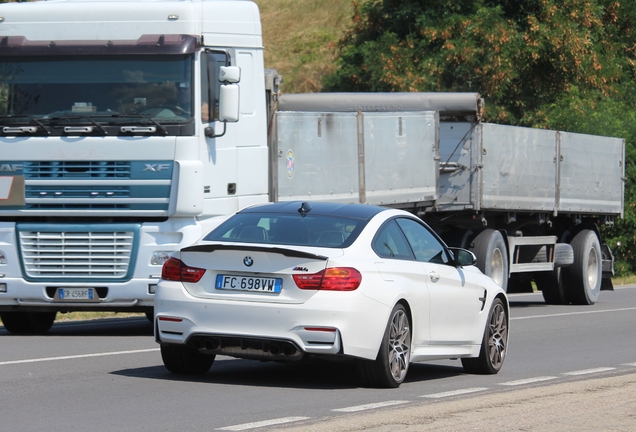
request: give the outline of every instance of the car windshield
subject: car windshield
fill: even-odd
[[[31,122],[47,124],[54,119],[71,119],[81,123],[110,122],[122,118],[127,123],[145,123],[152,121],[167,123],[184,123],[190,121],[192,114],[192,54],[178,55],[148,55],[10,56],[0,59],[0,115],[4,124]]]
[[[332,216],[308,215],[304,217],[298,215],[274,213],[239,213],[232,217],[208,234],[203,240],[210,241],[227,241],[247,243],[263,243],[285,245],[310,246],[340,248],[349,246],[357,237],[366,224],[366,220]]]

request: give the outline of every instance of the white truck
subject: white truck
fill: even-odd
[[[624,141],[616,139],[481,123],[482,100],[475,94],[328,94],[279,96],[280,77],[264,68],[260,19],[257,6],[252,1],[232,0],[63,0],[0,4],[0,316],[6,329],[14,333],[46,333],[59,311],[137,311],[152,314],[155,288],[168,255],[194,242],[232,212],[252,204],[293,199],[356,202],[394,206],[413,211],[436,228],[449,244],[474,249],[481,269],[510,290],[535,282],[549,302],[593,304],[601,287],[601,276],[611,276],[613,261],[609,247],[601,244],[598,223],[610,224],[623,213]]]

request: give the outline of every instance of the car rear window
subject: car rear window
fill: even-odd
[[[340,248],[349,246],[355,239],[366,224],[367,220],[331,216],[309,215],[305,216],[275,213],[240,213],[233,216],[209,233],[203,240],[210,241],[227,241],[247,243],[261,243],[287,245],[310,246]]]

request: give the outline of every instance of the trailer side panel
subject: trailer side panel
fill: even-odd
[[[495,210],[553,212],[556,208],[556,132],[554,131],[490,124],[482,124],[482,160],[483,166],[482,195],[482,209]]]
[[[622,215],[623,204],[624,170],[623,154],[624,140],[615,138],[560,132],[560,197],[558,205],[559,212],[605,214]]]

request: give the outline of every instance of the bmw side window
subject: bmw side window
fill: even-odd
[[[228,54],[224,52],[214,51],[206,51],[201,53],[201,118],[203,123],[207,123],[218,120],[219,93],[221,84],[218,79],[219,69],[222,66],[230,66],[230,60]]]
[[[424,226],[411,219],[403,218],[399,218],[397,223],[404,233],[418,261],[428,262],[440,264],[447,264],[450,260],[443,244],[437,239],[433,233]]]
[[[402,232],[395,221],[390,221],[381,228],[373,240],[372,247],[377,254],[383,258],[390,258],[412,260],[414,259],[412,252]]]

